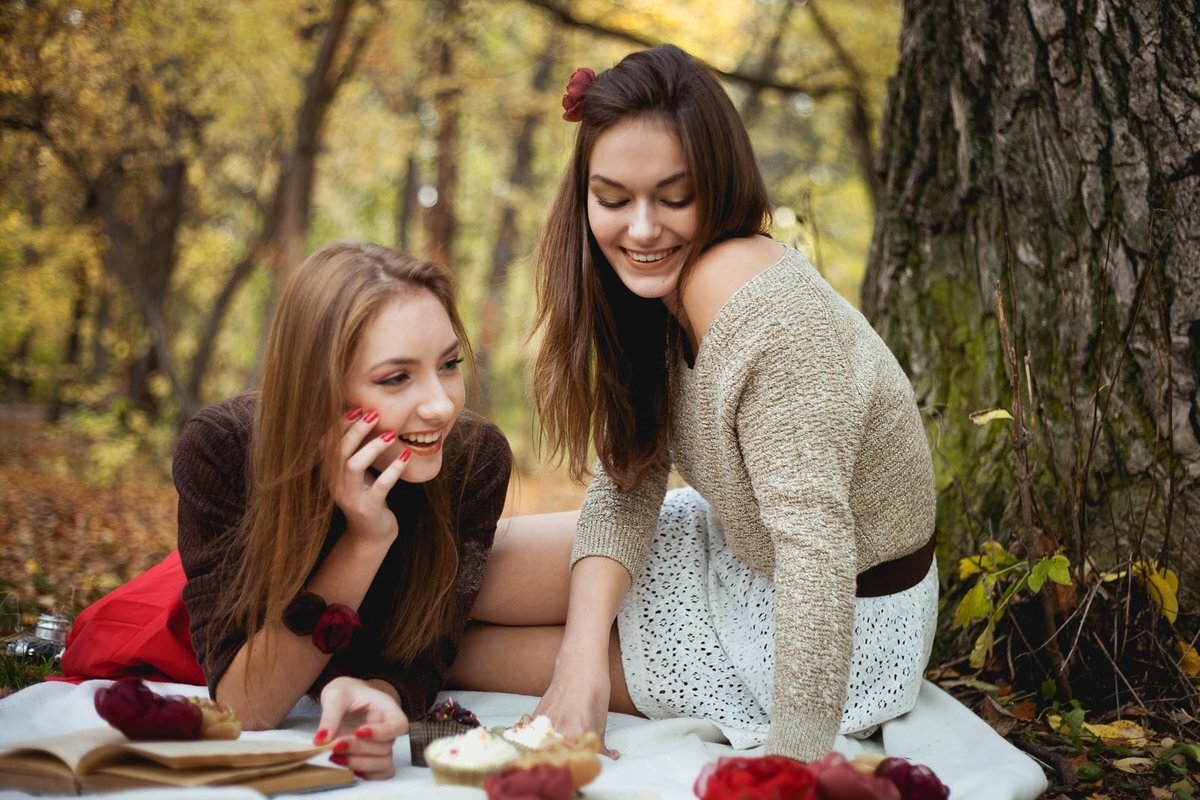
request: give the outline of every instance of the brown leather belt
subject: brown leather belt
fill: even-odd
[[[932,562],[935,546],[936,535],[933,535],[922,547],[910,554],[877,565],[857,575],[856,582],[856,596],[861,597],[876,597],[901,592],[914,586],[924,578],[928,571]]]

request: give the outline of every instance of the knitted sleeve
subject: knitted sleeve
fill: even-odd
[[[629,491],[620,490],[598,463],[581,510],[571,560],[572,566],[585,556],[600,555],[616,560],[624,566],[634,581],[638,578],[645,564],[665,493],[668,472],[666,468],[658,469],[645,478],[637,487]]]
[[[850,505],[850,487],[862,413],[846,355],[827,320],[809,314],[788,326],[778,323],[762,326],[746,347],[755,354],[744,384],[737,415],[738,439],[761,519],[771,536],[775,558],[775,664],[772,715],[767,750],[805,760],[819,757],[832,748],[842,714],[852,650],[857,562],[854,518]]]
[[[220,636],[214,618],[220,595],[233,577],[238,559],[229,552],[235,542],[235,531],[245,513],[246,461],[253,415],[253,401],[247,397],[239,397],[205,409],[185,424],[176,445],[173,463],[173,478],[178,494],[178,547],[187,582],[183,590],[183,597],[190,621],[192,643],[212,694],[244,640],[244,636],[231,630]]]

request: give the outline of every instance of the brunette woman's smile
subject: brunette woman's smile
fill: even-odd
[[[675,293],[698,223],[694,193],[678,135],[664,120],[650,116],[626,119],[599,136],[590,155],[588,189],[588,221],[591,233],[608,263],[629,291],[643,298],[665,298]]]

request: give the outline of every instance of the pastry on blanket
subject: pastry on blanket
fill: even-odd
[[[436,783],[481,787],[488,775],[497,772],[517,758],[519,752],[514,746],[480,727],[458,735],[435,740],[424,750],[424,760],[432,772]]]
[[[421,719],[410,723],[409,736],[412,765],[422,767],[426,766],[424,754],[426,747],[436,739],[458,735],[481,726],[476,715],[449,697],[435,705]]]
[[[207,739],[219,739],[230,740],[239,738],[242,730],[241,724],[233,710],[228,706],[210,699],[193,696],[187,696],[185,700],[199,708],[201,714],[200,733],[200,738]]]
[[[601,765],[598,755],[601,748],[600,736],[592,731],[577,737],[569,736],[536,750],[531,750],[521,754],[511,765],[515,767],[530,768],[539,765],[547,765],[567,768],[571,773],[573,788],[577,791],[597,777],[601,769]]]
[[[536,750],[564,741],[563,735],[554,729],[548,716],[542,715],[532,718],[527,713],[514,725],[502,731],[502,736],[521,751]]]

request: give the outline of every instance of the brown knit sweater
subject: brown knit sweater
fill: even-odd
[[[363,623],[348,649],[334,655],[309,693],[316,694],[331,678],[346,674],[363,679],[384,679],[397,689],[403,711],[412,719],[426,711],[443,685],[481,581],[504,502],[511,469],[511,453],[504,435],[492,424],[464,412],[448,444],[443,469],[450,479],[451,527],[458,535],[459,569],[453,593],[454,625],[439,643],[407,666],[390,662],[380,655],[382,637],[392,620],[396,581],[405,574],[401,543],[411,536],[415,509],[426,503],[421,486],[400,482],[388,496],[388,505],[396,514],[400,529],[397,542],[385,557],[358,611]],[[245,512],[247,461],[256,400],[253,395],[243,395],[204,409],[185,425],[176,447],[173,470],[178,494],[178,548],[188,580],[182,594],[190,617],[192,641],[212,693],[246,638],[238,632],[215,641],[217,599],[236,573],[237,559],[234,530]],[[345,518],[336,507],[318,566],[345,529]],[[462,442],[471,442],[470,459]]]
[[[721,519],[730,548],[743,562],[774,579],[776,589],[774,698],[767,750],[807,760],[821,756],[832,747],[842,714],[851,659],[857,573],[912,552],[928,542],[934,526],[935,496],[931,456],[909,382],[890,351],[862,315],[834,291],[796,250],[787,248],[779,260],[736,291],[714,318],[691,368],[680,358],[671,367],[671,456],[678,473],[706,498]],[[587,555],[603,555],[621,562],[636,580],[645,563],[665,490],[666,469],[625,493],[599,469],[588,491],[578,527],[573,562]]]

